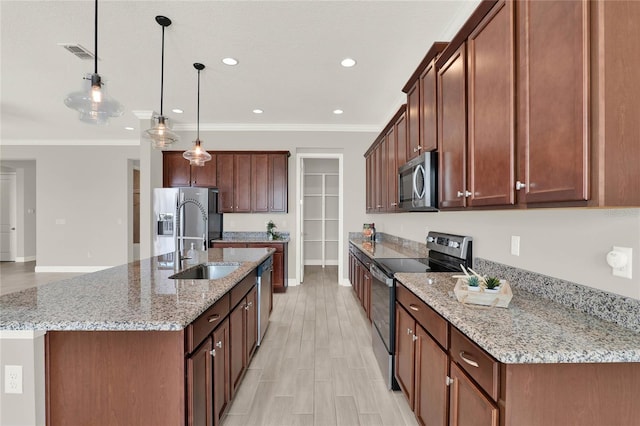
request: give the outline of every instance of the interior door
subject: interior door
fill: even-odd
[[[17,244],[16,225],[16,175],[13,173],[9,174],[0,174],[0,261],[15,261],[16,257]]]
[[[300,158],[300,174],[299,179],[301,191],[300,192],[300,199],[298,204],[299,210],[299,241],[298,241],[300,253],[299,272],[300,279],[300,283],[302,283],[304,279],[304,212],[304,190],[305,186],[304,177],[304,158]]]

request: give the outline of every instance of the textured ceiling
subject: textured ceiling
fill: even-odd
[[[76,113],[63,105],[65,95],[80,88],[84,74],[93,70],[93,62],[80,60],[61,47],[58,43],[79,43],[93,52],[93,1],[1,1],[0,5],[1,51],[1,138],[6,143],[12,140],[38,140],[137,139],[141,124],[133,111],[160,111],[160,78],[161,28],[155,21],[155,15],[167,15],[174,23],[166,29],[164,111],[178,129],[194,129],[196,117],[196,72],[191,64],[202,61],[207,67],[201,75],[201,130],[221,128],[305,128],[377,130],[388,120],[402,99],[401,88],[433,42],[450,38],[478,4],[478,0],[406,1],[100,1],[99,6],[99,72],[106,81],[108,93],[124,105],[126,113],[106,126],[92,126],[77,121]],[[343,57],[354,57],[358,62],[356,67],[347,70],[339,65]],[[227,56],[236,57],[240,62],[235,68],[222,65],[221,59]],[[173,114],[171,108],[183,108],[184,114]],[[264,115],[252,114],[254,108],[264,109]],[[338,116],[331,112],[338,108],[345,112]],[[134,132],[125,130],[125,126],[135,127]]]

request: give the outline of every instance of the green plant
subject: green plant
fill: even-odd
[[[267,234],[273,238],[277,237],[277,233],[273,230],[278,227],[275,224],[271,219],[266,225],[267,227]]]
[[[485,282],[487,290],[488,289],[493,289],[499,287],[500,285],[501,284],[499,279],[494,277],[488,277]]]
[[[480,285],[480,281],[478,277],[476,276],[469,276],[471,277],[467,278],[467,285],[470,287],[477,287]]]

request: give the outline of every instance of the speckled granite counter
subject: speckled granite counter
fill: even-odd
[[[364,239],[351,238],[349,242],[355,245],[360,250],[372,259],[393,258],[422,258],[428,256],[428,251],[425,244],[422,244],[423,248],[421,249],[400,244],[396,242],[386,241],[374,242]]]
[[[171,262],[164,262],[162,256],[147,259],[9,294],[0,297],[0,330],[179,330],[184,328],[246,276],[275,250],[271,248],[254,248],[250,249],[209,249],[207,258],[199,261],[239,263],[239,268],[225,277],[217,280],[176,280],[168,278],[175,273]]]
[[[213,242],[227,242],[250,243],[288,243],[290,240],[289,232],[279,232],[277,239],[269,240],[266,232],[223,232],[222,240],[217,240]]]
[[[514,289],[514,294],[508,308],[481,310],[466,306],[458,302],[453,292],[456,280],[450,274],[440,273],[417,274],[397,273],[396,278],[451,323],[498,360],[504,363],[585,363],[640,362],[640,334],[624,327],[566,307],[534,294]]]

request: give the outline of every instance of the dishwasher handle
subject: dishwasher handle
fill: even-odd
[[[373,263],[371,263],[369,270],[373,277],[379,281],[383,283],[388,287],[393,287],[394,279],[390,278]]]

